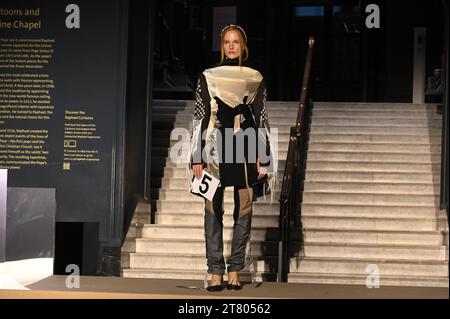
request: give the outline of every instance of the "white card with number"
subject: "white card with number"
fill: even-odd
[[[213,197],[220,182],[220,180],[203,170],[202,175],[200,179],[195,178],[195,176],[193,176],[191,192],[202,196],[211,201],[212,201]]]

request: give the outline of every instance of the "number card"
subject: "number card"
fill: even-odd
[[[210,174],[203,170],[202,175],[200,179],[195,178],[195,176],[193,176],[192,183],[192,187],[191,192],[195,194],[198,194],[202,196],[211,201],[212,201],[213,197],[220,182],[219,180]]]

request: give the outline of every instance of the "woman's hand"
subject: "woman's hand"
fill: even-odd
[[[203,165],[201,164],[196,164],[192,166],[193,171],[194,175],[197,179],[200,179],[202,175],[202,173]]]
[[[259,180],[263,178],[267,173],[267,170],[263,167],[260,166],[260,163],[258,158],[256,164],[257,167],[258,177],[257,179]]]

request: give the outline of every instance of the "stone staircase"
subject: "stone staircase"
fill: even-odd
[[[379,270],[379,285],[408,286],[431,286],[448,287],[448,224],[446,212],[439,210],[439,191],[441,139],[441,117],[436,105],[340,103],[314,103],[302,208],[302,232],[292,229],[294,242],[288,282],[364,285],[374,266]],[[206,269],[206,263],[203,230],[203,200],[187,193],[184,165],[171,162],[168,156],[170,147],[177,141],[170,141],[170,133],[174,127],[189,127],[194,108],[193,101],[170,101],[158,100],[153,105],[152,191],[153,205],[139,204],[122,250],[122,275],[126,277],[203,279]],[[272,205],[262,199],[254,204],[254,216],[252,226],[252,253],[256,260],[257,280],[276,280],[279,231],[278,226],[279,206],[276,199]],[[279,129],[279,179],[282,177],[287,150],[289,127],[295,123],[297,102],[268,102],[268,111],[271,125]],[[224,239],[225,256],[229,253],[232,230],[232,187],[225,192]],[[249,272],[244,271],[242,279],[249,280]]]
[[[315,103],[313,109],[302,208],[303,244],[297,241],[290,267],[289,282],[365,285],[369,274],[372,279],[378,270],[380,286],[425,286],[448,287],[448,224],[446,212],[439,209],[439,190],[441,151],[441,117],[436,105],[361,103]]]
[[[122,250],[122,276],[127,277],[160,278],[203,279],[206,272],[206,263],[203,225],[204,213],[204,200],[187,192],[185,172],[185,164],[174,163],[168,157],[170,149],[177,141],[170,141],[170,133],[174,127],[190,129],[190,124],[194,110],[194,101],[174,101],[156,100],[152,109],[153,140],[152,157],[152,198],[151,217],[149,204],[139,204]],[[275,281],[277,277],[279,225],[279,192],[277,188],[272,205],[269,200],[260,199],[254,203],[252,226],[252,255],[255,259],[255,263],[258,280]],[[298,102],[269,102],[267,107],[271,126],[278,128],[279,181],[282,178],[289,138],[289,126],[295,125]],[[232,232],[233,190],[230,186],[225,192],[224,239],[224,250],[225,256],[229,255]],[[250,280],[250,275],[247,268],[242,274],[242,280]]]

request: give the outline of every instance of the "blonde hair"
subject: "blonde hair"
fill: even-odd
[[[220,64],[221,64],[225,61],[224,42],[225,34],[230,31],[236,31],[238,35],[240,41],[241,51],[239,55],[239,66],[241,66],[243,61],[242,58],[243,52],[245,52],[245,57],[244,61],[248,59],[249,55],[249,50],[247,44],[247,37],[245,32],[242,27],[241,27],[237,25],[228,25],[222,29],[221,36],[221,59]]]

